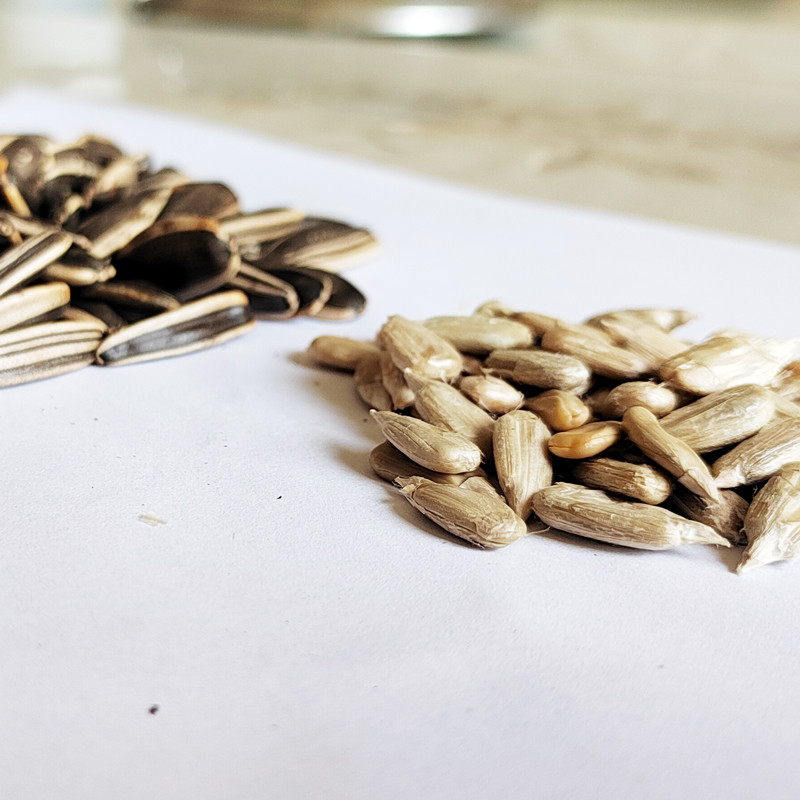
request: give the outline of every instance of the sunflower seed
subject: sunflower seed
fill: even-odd
[[[410,369],[416,373],[427,377],[444,380],[453,380],[460,374],[463,363],[460,353],[447,341],[420,323],[412,321],[398,315],[393,315],[382,326],[378,334],[378,343],[387,350],[398,368],[402,370]]]
[[[477,405],[492,414],[503,414],[520,408],[525,399],[525,395],[503,379],[493,375],[471,374],[461,378],[458,385],[460,390]]]
[[[712,470],[716,485],[721,488],[729,488],[759,482],[770,477],[787,464],[800,460],[800,418],[790,417],[776,420],[761,428],[758,432],[738,444],[713,463]]]
[[[786,465],[768,480],[755,496],[745,516],[744,524],[748,544],[736,572],[742,573],[766,564],[795,558],[800,550],[800,462]]]
[[[773,392],[763,387],[755,384],[745,384],[711,393],[661,418],[661,424],[667,432],[681,439],[699,453],[709,452],[739,442],[755,433],[773,418],[775,407]]]
[[[495,421],[488,413],[476,405],[452,385],[415,374],[412,370],[405,370],[404,374],[406,382],[411,391],[414,408],[421,419],[446,430],[452,431],[460,434],[479,447],[484,458],[491,458],[493,433]]]
[[[576,394],[558,389],[550,389],[524,401],[524,408],[537,414],[551,430],[557,432],[569,430],[580,427],[588,422],[592,414],[591,409]]]
[[[473,477],[481,477],[485,479],[485,473],[479,468],[470,472],[462,473],[444,473],[428,470],[410,459],[387,441],[376,446],[370,453],[369,462],[372,469],[380,478],[393,484],[400,478],[423,477],[438,483],[443,483],[458,486]]]
[[[501,489],[509,505],[518,516],[525,520],[530,516],[532,509],[532,498],[537,491],[552,483],[553,470],[547,445],[551,432],[538,416],[529,411],[517,410],[504,415],[497,420],[494,426],[493,450],[496,472]]]
[[[299,309],[300,302],[294,287],[269,273],[242,261],[239,266],[238,272],[230,280],[230,286],[239,289],[247,294],[252,309],[259,317],[276,320],[293,318]]]
[[[305,217],[304,212],[291,208],[276,208],[253,212],[237,214],[220,219],[220,224],[224,232],[236,241],[244,256],[247,245],[272,241],[283,238],[296,231]]]
[[[586,390],[591,380],[591,372],[587,365],[573,356],[536,349],[516,350],[494,350],[485,361],[485,365],[492,373],[524,385],[547,389],[554,388],[581,393]]]
[[[590,402],[591,407],[598,416],[609,419],[620,419],[626,410],[634,406],[642,406],[648,409],[657,417],[662,417],[675,409],[685,401],[687,396],[683,393],[663,384],[646,381],[626,381],[606,390],[594,397]]]
[[[175,187],[161,213],[160,218],[180,216],[190,216],[212,218],[228,217],[240,213],[239,200],[232,190],[222,182],[188,182]]]
[[[106,328],[101,324],[82,321],[61,320],[44,322],[0,333],[0,387],[7,387],[67,373],[92,363],[94,355]]]
[[[689,345],[660,327],[620,313],[597,320],[595,325],[609,336],[612,342],[630,351],[640,357],[646,365],[646,373],[656,374],[662,362],[686,350]]]
[[[330,273],[323,270],[317,270],[297,266],[272,268],[269,273],[293,287],[297,295],[299,303],[296,314],[306,316],[316,316],[324,307],[330,298],[333,290],[333,282]]]
[[[508,319],[477,314],[472,316],[443,316],[427,319],[423,324],[435,332],[463,353],[485,355],[494,350],[522,348],[532,346],[532,332],[521,323]]]
[[[562,458],[573,459],[581,459],[594,456],[607,449],[618,442],[622,436],[622,428],[621,423],[614,421],[597,421],[587,423],[577,428],[556,433],[551,437],[548,443],[548,448],[552,454]]]
[[[602,313],[586,319],[586,324],[594,325],[602,328],[609,321],[639,322],[648,325],[655,326],[665,331],[670,331],[695,319],[697,314],[681,309],[649,308],[651,309],[624,309]]]
[[[642,407],[634,406],[626,411],[622,420],[622,426],[629,439],[648,457],[687,488],[704,498],[714,501],[719,501],[719,493],[709,468],[697,452],[682,440],[666,431],[652,412]]]
[[[366,306],[366,296],[350,282],[337,273],[329,273],[328,278],[331,283],[331,291],[330,295],[322,308],[316,312],[315,317],[321,320],[344,321],[349,320],[362,313]],[[297,267],[297,269],[310,270],[314,268],[304,267]]]
[[[53,282],[23,288],[0,297],[0,331],[8,330],[25,324],[32,324],[45,321],[59,315],[69,302],[70,298],[70,290],[67,284],[59,282]]]
[[[160,313],[127,326],[107,336],[97,351],[97,362],[103,365],[116,365],[129,364],[188,353],[223,343],[250,330],[255,323],[245,295],[236,289],[211,295],[183,305],[176,309]]]
[[[482,459],[481,450],[471,441],[459,433],[443,429],[419,419],[402,415],[394,412],[373,409],[369,412],[378,425],[386,439],[413,461],[435,472],[456,473],[469,472],[479,467]]]
[[[679,485],[669,498],[669,507],[688,518],[708,525],[734,545],[744,544],[747,540],[744,530],[744,521],[749,505],[747,500],[732,490],[726,489],[720,490],[719,502],[703,498]]]
[[[730,543],[707,525],[684,518],[662,507],[612,498],[603,491],[566,483],[556,483],[537,492],[533,501],[534,511],[545,523],[558,530],[617,545],[640,549],[658,550],[670,548],[686,543],[703,543],[730,547]]]
[[[54,232],[45,232],[24,241],[20,244],[9,248],[0,255],[0,297],[34,277],[51,263],[59,258],[70,247],[72,240],[66,233]]]
[[[797,340],[782,340],[762,338],[736,331],[732,332],[723,332],[689,348],[663,363],[658,371],[661,380],[682,390],[699,395],[703,395],[745,383],[770,384],[780,372],[782,368],[794,358],[797,348]]]
[[[308,355],[319,364],[325,366],[352,372],[363,357],[373,355],[377,356],[381,350],[372,342],[356,340],[351,338],[326,335],[317,337],[312,341],[307,350]]]
[[[660,470],[647,463],[635,463],[604,457],[587,459],[574,465],[573,474],[576,479],[587,486],[626,496],[647,504],[656,505],[663,503],[672,493],[673,481]]]
[[[358,360],[353,373],[354,383],[357,393],[364,403],[371,409],[376,409],[382,411],[392,411],[394,406],[392,398],[384,385],[381,364],[381,353],[379,352],[374,355],[365,355]]]
[[[402,493],[417,510],[453,535],[481,549],[492,549],[506,546],[522,538],[528,532],[525,522],[514,513],[503,500],[486,493],[433,482],[421,477],[398,479]]]
[[[409,384],[405,374],[395,365],[387,351],[381,351],[379,361],[383,386],[389,394],[392,402],[392,409],[397,410],[403,410],[411,407],[415,400],[415,393]]]

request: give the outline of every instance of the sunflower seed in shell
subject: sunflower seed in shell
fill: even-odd
[[[294,318],[299,308],[300,302],[294,287],[271,274],[242,261],[237,272],[230,280],[230,286],[239,289],[247,294],[252,309],[259,317],[275,320]]]
[[[523,324],[509,319],[476,314],[471,316],[439,316],[425,320],[424,325],[448,341],[461,352],[476,355],[485,355],[495,350],[522,348],[532,346],[532,332]]]
[[[15,213],[25,217],[31,216],[31,211],[23,195],[16,184],[8,177],[8,161],[4,156],[0,155],[0,199],[4,200],[6,205]]]
[[[68,234],[61,232],[45,232],[24,240],[21,244],[10,247],[0,254],[0,297],[33,278],[47,266],[63,255],[72,244],[72,240]]]
[[[703,498],[681,486],[677,486],[668,501],[668,506],[685,517],[708,525],[734,545],[745,544],[747,540],[744,530],[744,520],[750,503],[735,491],[728,489],[720,490],[718,502]]]
[[[486,374],[469,374],[462,378],[458,385],[460,390],[477,405],[492,414],[503,414],[520,408],[525,400],[525,395],[506,381],[497,376]]]
[[[394,403],[391,395],[384,384],[381,364],[383,353],[379,351],[374,355],[365,355],[358,360],[353,373],[354,383],[357,394],[370,409],[376,409],[382,411],[390,411],[394,409]]]
[[[61,281],[29,286],[12,292],[0,297],[0,331],[8,330],[25,324],[32,324],[44,321],[59,316],[70,300],[70,287]]]
[[[320,320],[343,321],[350,320],[363,312],[366,306],[366,296],[349,281],[337,273],[329,273],[328,277],[332,286],[331,293],[322,308],[316,312],[315,317]],[[315,268],[305,267],[295,267],[299,269],[308,270]]]
[[[183,216],[162,218],[155,222],[145,231],[115,255],[113,260],[119,279],[125,281],[144,281],[172,294],[182,301],[190,300],[218,289],[230,281],[240,269],[240,259],[235,247],[221,230],[219,224],[211,218]]]
[[[485,473],[481,468],[465,473],[441,473],[426,469],[410,459],[387,441],[376,446],[370,453],[369,462],[372,469],[379,477],[388,482],[395,483],[398,478],[423,477],[438,483],[444,483],[459,486],[471,477],[480,477],[485,479]]]
[[[256,324],[245,294],[235,289],[207,296],[183,305],[176,309],[160,313],[127,326],[107,336],[97,351],[97,363],[109,366],[135,363],[179,355],[221,344],[250,330]]]
[[[311,217],[306,217],[297,230],[280,240],[255,263],[265,270],[275,266],[291,264],[299,264],[318,267],[335,271],[348,264],[361,260],[363,256],[377,248],[378,242],[368,230],[335,220]]]
[[[492,452],[493,431],[495,422],[489,413],[477,406],[457,388],[450,384],[415,374],[412,370],[405,370],[403,374],[412,394],[412,402],[415,410],[421,419],[438,427],[461,434],[478,447],[485,458],[491,458]]]
[[[238,198],[226,184],[219,182],[187,182],[174,188],[167,203],[161,213],[161,218],[172,216],[191,216],[213,218],[229,217],[237,214],[241,211]]]
[[[0,210],[0,239],[5,240],[0,243],[0,250],[5,249],[9,246],[14,246],[22,243],[22,236],[17,227],[9,216]]]
[[[756,433],[738,444],[713,463],[712,470],[716,485],[721,488],[730,488],[759,482],[773,475],[786,465],[795,461],[800,461],[800,420],[796,417],[787,417],[778,419],[764,426]]]
[[[640,549],[656,550],[667,549],[686,543],[703,543],[730,547],[730,543],[707,525],[687,519],[660,506],[612,498],[601,490],[587,488],[579,485],[559,482],[536,493],[533,502],[534,511],[541,520],[556,529],[607,543]]]
[[[623,434],[621,423],[616,421],[597,421],[587,423],[577,428],[556,433],[552,435],[548,443],[548,448],[552,454],[562,458],[573,459],[582,459],[594,456],[606,450],[620,440]]]
[[[748,543],[737,570],[740,574],[757,567],[783,560],[794,559],[800,551],[800,463],[790,463],[781,468],[779,472],[772,476],[756,494],[747,511],[744,522]]]
[[[589,459],[576,463],[573,469],[573,474],[577,481],[587,486],[632,498],[646,504],[657,505],[663,503],[672,494],[673,482],[664,472],[647,463],[637,463],[604,457]]]
[[[146,154],[141,153],[137,154],[121,154],[111,160],[104,163],[91,182],[83,193],[83,200],[88,207],[96,198],[114,194],[137,183],[140,177],[149,167],[149,158]]]
[[[316,362],[321,365],[353,372],[362,357],[373,355],[377,356],[380,352],[378,346],[372,342],[337,336],[324,335],[315,338],[307,349],[308,355]]]
[[[148,316],[166,311],[177,309],[181,304],[174,296],[148,284],[140,282],[110,281],[82,288],[76,292],[76,302],[80,303],[85,300],[105,303],[112,307],[126,322],[133,322]]]
[[[101,259],[93,256],[81,246],[76,244],[73,236],[73,244],[66,252],[55,261],[44,268],[40,276],[43,280],[62,281],[76,287],[86,286],[111,280],[117,273],[109,257]]]
[[[699,453],[709,452],[739,442],[755,433],[772,419],[775,408],[774,395],[768,388],[755,384],[743,384],[708,394],[672,412],[661,419],[661,423],[665,430],[684,441]]]
[[[762,338],[736,331],[725,331],[691,347],[662,364],[659,370],[660,379],[681,390],[699,395],[703,395],[745,383],[768,385],[774,380],[784,366],[794,358],[797,350],[797,340],[783,340]]]
[[[596,414],[601,417],[609,419],[620,419],[627,410],[634,406],[642,406],[648,409],[657,417],[661,417],[673,411],[686,401],[687,395],[663,384],[650,381],[626,381],[611,388],[593,398],[590,404]]]
[[[91,240],[90,254],[99,259],[108,257],[130,244],[134,239],[153,225],[171,196],[172,191],[168,189],[161,189],[122,199],[87,216],[77,228],[77,232]]]
[[[622,419],[622,426],[627,436],[643,453],[687,488],[703,497],[712,501],[719,501],[719,493],[708,466],[697,452],[682,440],[665,430],[655,415],[644,407],[634,406],[626,411]]]
[[[516,514],[524,520],[530,516],[532,509],[532,498],[537,491],[551,484],[553,479],[553,470],[547,444],[550,438],[550,430],[540,418],[530,411],[516,410],[502,416],[494,423],[493,451],[496,472],[501,489],[509,505]]]
[[[382,326],[377,337],[379,345],[388,351],[397,367],[402,370],[410,369],[414,372],[427,377],[443,380],[455,380],[459,375],[463,365],[462,355],[450,343],[420,323],[409,320],[399,315],[392,315]]]
[[[486,368],[494,374],[520,384],[545,389],[555,388],[580,393],[587,389],[591,381],[591,372],[587,365],[573,356],[536,349],[522,349],[518,350],[497,350],[490,353],[485,362]]]
[[[274,268],[269,272],[276,278],[287,283],[293,287],[298,297],[299,304],[296,314],[304,316],[316,316],[324,307],[330,298],[333,290],[333,281],[329,272],[322,270],[292,266]]]
[[[592,410],[574,393],[558,389],[550,389],[525,400],[524,408],[538,415],[552,431],[557,432],[569,430],[580,427],[588,422],[592,415]]]
[[[105,331],[103,323],[71,320],[57,320],[31,325],[0,333],[0,387],[11,386],[64,374],[88,365],[94,361],[95,353]]]
[[[482,454],[478,446],[461,434],[440,428],[425,421],[393,412],[373,409],[370,413],[387,440],[413,461],[435,472],[454,473],[468,472],[478,468],[481,464]]]
[[[398,479],[402,493],[417,510],[453,535],[481,549],[492,549],[506,546],[522,538],[528,531],[524,521],[516,515],[502,499],[483,492],[434,482],[421,477]]]
[[[301,223],[306,217],[305,213],[295,208],[274,208],[253,212],[241,213],[221,218],[220,224],[224,232],[238,243],[243,256],[247,256],[245,251],[248,245],[274,241],[297,231]]]

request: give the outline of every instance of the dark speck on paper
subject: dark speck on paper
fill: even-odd
[[[159,710],[159,706],[158,704],[154,704],[149,707],[148,712],[151,715],[155,715]]]

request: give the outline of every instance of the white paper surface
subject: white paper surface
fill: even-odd
[[[0,392],[0,468],[4,477],[0,570],[0,795],[6,798],[243,800],[253,798],[791,798],[800,791],[798,759],[800,567],[780,564],[740,577],[732,573],[739,554],[696,545],[665,553],[629,552],[557,536],[532,536],[500,552],[479,552],[445,540],[367,466],[368,451],[380,438],[353,393],[350,377],[308,368],[296,356],[323,332],[370,339],[391,312],[414,318],[470,311],[488,298],[574,320],[615,306],[688,306],[701,316],[687,331],[695,338],[722,326],[781,336],[797,334],[800,254],[796,249],[487,195],[141,109],[85,104],[24,88],[0,98],[1,129],[66,137],[96,131],[199,178],[223,179],[239,193],[246,210],[285,204],[371,227],[384,243],[380,253],[348,274],[370,298],[367,314],[347,325],[307,320],[260,324],[254,333],[201,354],[118,369],[94,369]]]

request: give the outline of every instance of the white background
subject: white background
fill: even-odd
[[[739,578],[733,571],[740,553],[695,545],[664,553],[631,552],[556,535],[533,535],[499,552],[478,552],[442,537],[390,487],[372,476],[366,458],[379,437],[347,376],[311,368],[301,355],[313,337],[325,333],[370,338],[392,312],[413,318],[470,311],[487,299],[574,320],[617,306],[671,305],[691,308],[701,316],[686,331],[696,338],[722,326],[781,336],[797,334],[798,250],[482,194],[148,111],[62,101],[56,96],[21,89],[0,99],[3,128],[67,138],[92,130],[201,178],[226,180],[248,210],[286,204],[371,227],[384,243],[379,254],[347,274],[370,298],[367,314],[347,325],[309,320],[259,324],[255,332],[214,350],[139,366],[94,369],[0,392],[0,462],[4,483],[0,538],[0,793],[7,798],[243,800],[247,798],[555,798],[796,797],[800,787],[797,749],[800,576],[792,563],[768,567]],[[148,526],[139,516],[150,515],[166,523]]]

